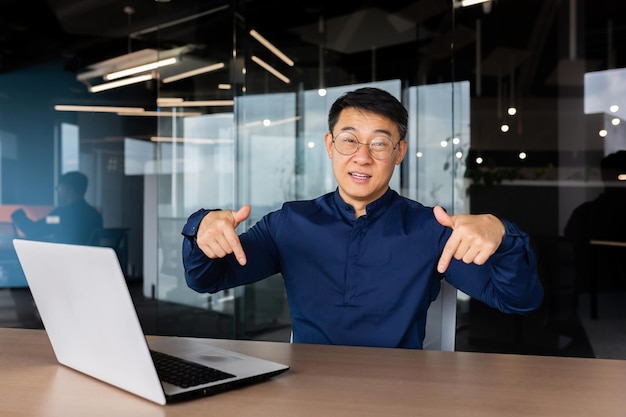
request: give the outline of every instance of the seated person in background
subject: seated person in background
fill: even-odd
[[[103,227],[102,215],[97,209],[86,202],[85,195],[88,185],[88,179],[82,172],[74,171],[63,174],[59,181],[58,190],[59,206],[54,209],[45,217],[36,221],[30,219],[22,209],[17,210],[10,215],[14,223],[23,234],[26,239],[42,240],[73,244],[88,244],[92,231]]]
[[[584,202],[574,209],[564,229],[564,235],[573,241],[576,268],[578,283],[582,288],[587,281],[589,276],[605,274],[610,277],[616,277],[623,276],[623,249],[607,246],[596,246],[598,258],[595,265],[592,264],[592,251],[590,245],[590,240],[596,240],[626,242],[626,179],[619,179],[626,175],[626,150],[621,150],[603,157],[600,163],[602,181],[605,189],[593,200]]]
[[[402,104],[388,92],[374,88],[363,88],[346,93],[336,100],[328,115],[329,130],[323,138],[338,186],[335,191],[307,201],[286,202],[279,210],[269,213],[245,233],[238,235],[235,228],[250,215],[251,208],[246,204],[238,210],[200,210],[192,214],[183,228],[183,260],[187,285],[198,292],[214,292],[257,281],[277,273],[282,273],[288,298],[294,342],[324,344],[423,348],[427,310],[440,291],[440,279],[445,278],[458,289],[504,312],[525,314],[535,309],[542,303],[543,291],[537,272],[535,258],[527,236],[512,223],[489,214],[475,215],[450,215],[440,206],[430,208],[401,196],[388,185],[396,165],[400,164],[407,150],[408,113]]]
[[[626,150],[621,150],[603,157],[600,163],[601,177],[604,184],[604,191],[593,200],[585,202],[574,209],[564,229],[565,236],[587,242],[591,239],[622,241],[626,241],[626,179],[619,180],[619,175],[626,176]]]

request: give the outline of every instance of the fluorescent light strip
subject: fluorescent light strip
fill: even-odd
[[[156,142],[183,142],[197,144],[230,144],[234,143],[234,139],[218,139],[196,138],[160,137],[156,136],[150,138],[151,141]]]
[[[160,101],[159,99],[158,104],[161,107],[209,107],[230,106],[234,106],[234,100],[216,100],[194,101],[173,102],[167,101]]]
[[[203,67],[193,70],[185,72],[162,79],[162,83],[168,83],[180,80],[186,78],[209,72],[215,71],[225,67],[224,62],[215,64]]]
[[[265,125],[263,120],[255,121],[244,124],[244,127],[248,128],[252,127],[261,126],[268,127],[280,125],[295,122],[301,119],[301,116],[294,116],[296,117],[291,117],[273,121],[268,125]]]
[[[124,79],[102,84],[97,85],[88,87],[90,92],[95,93],[115,88],[145,81],[149,80],[155,77],[151,74],[145,74],[147,75],[142,75],[134,77]]]
[[[103,106],[94,106],[72,105],[55,105],[54,108],[57,111],[64,111],[87,112],[96,112],[115,113],[124,112],[130,114],[136,115],[145,112],[145,108],[133,107],[125,107]]]
[[[273,75],[275,76],[285,83],[288,84],[290,83],[290,79],[275,69],[264,61],[259,58],[255,56],[252,56],[251,59],[255,62]]]
[[[146,28],[139,31],[134,32],[129,35],[130,38],[139,38],[143,35],[161,30],[165,28],[195,20],[201,17],[216,13],[217,12],[228,9],[230,6],[227,4],[207,11],[195,14],[176,20],[164,23],[159,23],[158,25]]]
[[[267,40],[264,37],[254,30],[250,30],[250,35],[256,39],[260,43],[273,53],[285,63],[290,66],[294,66],[294,62],[283,53],[271,43]]]
[[[296,117],[291,117],[274,121],[271,122],[270,126],[275,126],[290,123],[295,122],[301,119],[301,117],[299,116],[294,116]]]
[[[461,0],[460,2],[460,6],[462,7],[466,7],[487,2],[492,0]]]
[[[181,103],[185,100],[183,98],[167,97],[157,98],[157,105],[167,106],[168,104],[172,105],[176,103]]]
[[[199,112],[184,112],[186,113],[181,112],[161,111],[145,111],[140,113],[136,112],[118,112],[117,114],[120,116],[141,116],[164,117],[180,117],[195,116],[199,116],[203,114]]]
[[[112,80],[140,73],[175,64],[179,61],[176,57],[169,58],[141,65],[107,74],[104,77],[105,80]]]

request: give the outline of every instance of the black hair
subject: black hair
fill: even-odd
[[[59,180],[59,184],[64,186],[68,188],[78,195],[84,196],[87,190],[88,184],[88,179],[86,175],[78,171],[71,171],[73,172],[68,172],[62,175]]]
[[[392,95],[388,92],[379,88],[369,87],[365,87],[344,93],[336,100],[331,107],[328,116],[328,121],[329,131],[332,132],[339,118],[341,111],[347,108],[354,108],[370,112],[384,116],[396,123],[400,135],[400,139],[405,139],[407,134],[408,124],[408,113],[405,107]]]

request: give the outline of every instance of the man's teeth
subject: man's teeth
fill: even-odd
[[[356,177],[363,178],[368,178],[369,176],[364,174],[354,173],[355,172],[351,173],[351,175]]]

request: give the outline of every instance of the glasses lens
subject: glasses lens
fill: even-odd
[[[380,159],[385,159],[389,157],[392,153],[394,149],[393,143],[390,138],[385,137],[378,137],[369,142],[369,147],[370,151],[373,158]]]
[[[387,137],[376,137],[369,142],[368,146],[371,156],[376,159],[385,159],[391,156],[395,147],[392,140]],[[358,138],[350,132],[343,132],[334,137],[334,145],[336,150],[343,155],[352,155],[358,150],[359,144]]]
[[[338,152],[344,155],[350,155],[356,152],[359,145],[358,140],[355,136],[350,133],[344,132],[336,136],[334,140],[334,146]]]

